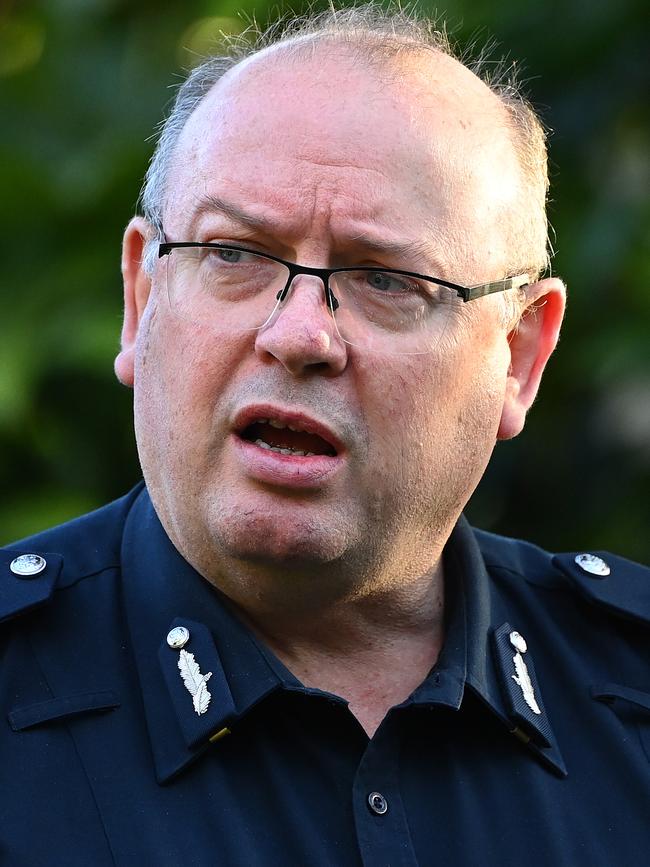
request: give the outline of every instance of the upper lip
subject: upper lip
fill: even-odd
[[[344,448],[343,444],[330,428],[320,421],[300,410],[284,409],[268,404],[255,404],[243,408],[236,413],[233,422],[233,430],[240,435],[249,425],[259,421],[275,420],[299,430],[319,436],[326,442],[339,454]]]

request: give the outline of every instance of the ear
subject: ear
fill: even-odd
[[[535,399],[546,364],[557,343],[565,306],[565,285],[557,278],[548,278],[526,287],[526,306],[522,315],[508,337],[511,359],[502,414],[497,435],[498,439],[509,439],[520,433],[524,426],[526,414]]]
[[[114,367],[117,378],[125,386],[134,387],[135,348],[138,331],[151,289],[151,279],[143,270],[143,255],[145,246],[152,233],[151,225],[143,217],[135,217],[129,222],[124,235],[121,266],[124,290],[124,316],[121,337],[121,349],[115,360]]]

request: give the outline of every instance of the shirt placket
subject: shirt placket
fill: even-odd
[[[418,863],[413,847],[400,787],[399,772],[400,739],[397,714],[393,711],[386,718],[368,745],[357,770],[353,784],[352,801],[360,855],[364,867],[417,867]]]

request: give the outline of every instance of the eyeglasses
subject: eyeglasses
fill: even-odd
[[[170,306],[177,315],[192,322],[207,325],[222,333],[261,329],[271,326],[289,300],[294,279],[300,275],[320,278],[324,288],[324,300],[342,340],[349,344],[371,351],[392,354],[424,354],[435,349],[461,299],[466,302],[494,293],[520,288],[529,282],[528,275],[523,275],[469,287],[458,285],[439,278],[411,272],[367,266],[352,268],[315,268],[298,265],[265,253],[254,252],[247,248],[217,243],[167,242],[159,244],[158,257],[167,257],[166,282]]]

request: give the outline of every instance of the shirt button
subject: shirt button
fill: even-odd
[[[382,815],[386,813],[388,809],[388,804],[386,799],[380,792],[373,792],[368,795],[368,803],[371,811],[378,815]]]
[[[189,630],[186,627],[180,626],[170,630],[167,636],[167,643],[171,649],[181,649],[188,643],[190,636]]]
[[[11,572],[21,578],[30,578],[40,573],[46,568],[47,564],[46,560],[38,554],[29,553],[20,555],[11,561],[10,566]]]
[[[589,553],[583,553],[577,555],[574,559],[575,563],[585,572],[593,576],[600,578],[609,576],[611,572],[609,565],[603,559],[596,555]]]

